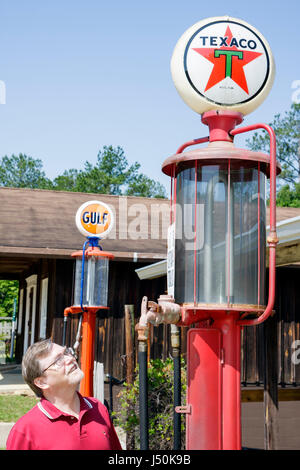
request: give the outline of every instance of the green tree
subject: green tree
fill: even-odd
[[[14,308],[14,298],[18,299],[19,282],[15,280],[0,280],[0,317],[12,317]]]
[[[293,207],[300,208],[300,183],[295,183],[294,188],[295,189],[291,189],[291,188],[288,184],[281,187],[277,194],[276,201],[277,206],[286,207]]]
[[[277,160],[281,163],[282,171],[279,177],[282,181],[287,183],[293,186],[296,182],[300,182],[300,104],[293,103],[289,111],[285,112],[284,117],[277,113],[270,125],[274,130],[276,135],[277,151]],[[250,149],[254,151],[263,151],[269,154],[269,135],[265,132],[258,131],[260,132],[255,132],[251,139],[247,139],[247,143]]]
[[[62,175],[60,175],[54,179],[53,184],[53,189],[63,191],[63,190],[68,191],[72,191],[76,192],[81,190],[78,189],[78,181],[77,183],[78,176],[80,172],[78,170],[74,169],[68,169],[70,170],[65,170]]]
[[[85,162],[83,170],[77,170],[73,169],[65,171],[63,174],[54,179],[53,185],[53,189],[69,191],[86,192],[117,195],[131,195],[149,197],[166,197],[166,192],[164,187],[159,183],[147,177],[146,175],[139,173],[140,163],[136,162],[130,165],[121,147],[105,146],[99,151],[96,164],[94,165],[87,161]]]
[[[130,182],[126,191],[126,195],[137,196],[151,197],[158,198],[166,198],[166,191],[163,185],[155,181],[143,174],[139,174]]]
[[[12,155],[11,157],[5,156],[0,159],[0,186],[10,187],[40,189],[52,189],[52,182],[46,177],[42,167],[43,165],[41,159],[36,159],[21,153],[18,155]]]
[[[34,159],[24,154],[22,154],[2,157],[0,161],[0,186],[11,187],[39,189],[50,189],[62,191],[67,191],[119,195],[130,195],[146,197],[166,197],[166,191],[164,186],[154,180],[139,172],[141,165],[137,162],[130,165],[121,147],[105,146],[99,151],[95,166],[86,160],[83,170],[71,169],[66,170],[52,181],[46,177],[41,159]]]
[[[300,182],[300,104],[293,103],[289,111],[285,112],[284,117],[277,113],[270,125],[274,129],[276,136],[276,142],[277,146],[276,159],[280,162],[282,170],[277,180],[278,184],[277,187],[278,191],[276,204],[280,206],[300,207],[300,192],[299,188]],[[254,133],[251,139],[247,139],[247,144],[252,151],[261,151],[269,153],[269,143],[270,145],[269,135],[265,132],[260,131]]]
[[[99,151],[97,158],[97,162],[94,166],[88,162],[85,163],[84,171],[79,173],[78,182],[85,192],[92,192],[117,195],[123,194],[124,189],[137,175],[140,164],[136,162],[130,166],[121,147],[104,146],[102,151]]]

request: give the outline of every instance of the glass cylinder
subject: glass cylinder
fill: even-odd
[[[175,301],[181,303],[235,305],[233,304],[261,305],[265,304],[266,236],[265,219],[266,215],[265,196],[265,175],[260,169],[259,163],[236,161],[220,161],[216,164],[206,164],[198,160],[182,167],[177,175],[176,190],[176,231],[175,254]]]
[[[82,300],[82,305],[91,307],[102,306],[107,307],[108,287],[109,259],[107,257],[99,256],[88,256],[85,256],[84,271],[84,278]],[[82,266],[82,258],[76,257],[75,274],[74,299],[74,306],[81,306],[81,288]]]

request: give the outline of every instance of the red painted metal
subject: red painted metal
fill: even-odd
[[[214,142],[205,147],[201,147],[196,149],[181,153],[177,153],[169,157],[163,162],[162,167],[163,173],[171,177],[174,171],[174,166],[181,164],[188,164],[197,160],[201,160],[201,163],[209,163],[231,159],[231,164],[242,161],[244,165],[248,162],[249,166],[253,166],[253,163],[260,162],[261,164],[261,169],[268,177],[270,174],[270,156],[261,152],[255,152],[245,149],[235,147],[232,143],[228,142],[225,143],[226,147],[220,142]],[[276,174],[279,174],[281,170],[280,164],[276,161]],[[206,142],[209,138],[204,138],[202,142]]]
[[[261,274],[261,270],[260,263],[261,259],[260,240],[261,242],[260,232],[261,228],[260,219],[261,214],[260,209],[260,163],[258,163],[258,216],[257,220],[258,228],[258,244],[257,242],[258,250],[258,254],[257,258],[258,266],[257,270],[258,276],[257,284],[258,294],[258,298],[257,302],[259,305],[260,301],[260,288]]]
[[[243,120],[243,115],[238,112],[226,110],[213,110],[203,113],[202,118],[202,122],[209,126],[209,141],[211,142],[218,141],[227,142],[232,142],[233,138],[230,134],[230,131],[234,129],[236,125],[240,124]]]
[[[179,154],[181,154],[187,147],[198,144],[210,141],[208,135],[207,137],[199,138],[194,139],[185,143],[179,147],[176,153],[176,155]]]
[[[204,328],[198,329],[194,328],[189,330],[187,340],[187,379],[188,383],[187,392],[187,405],[191,407],[190,413],[186,417],[186,450],[218,450],[222,448],[222,376],[220,360],[221,350],[221,332],[216,329],[210,329]]]
[[[101,257],[105,257],[111,259],[115,258],[113,257],[115,256],[111,253],[100,250],[101,249],[97,246],[89,246],[85,251],[85,256],[89,257],[94,256]],[[80,251],[74,252],[70,255],[73,257],[82,257],[83,253],[83,252],[81,249]]]
[[[275,297],[275,251],[278,240],[276,233],[276,174],[280,172],[280,166],[276,161],[276,144],[274,131],[268,125],[260,124],[234,129],[235,125],[242,122],[243,116],[239,113],[228,111],[209,111],[202,116],[202,122],[208,125],[210,131],[209,144],[206,148],[182,153],[188,146],[206,142],[208,138],[196,139],[181,146],[173,156],[168,158],[162,165],[163,172],[174,178],[174,197],[176,201],[176,166],[191,165],[193,161],[196,170],[198,159],[201,163],[228,160],[228,228],[230,213],[230,190],[231,168],[239,167],[239,161],[248,162],[249,166],[258,165],[258,228],[260,233],[260,171],[270,177],[270,233],[267,240],[269,245],[269,295],[267,307],[260,305],[260,282],[259,284],[257,305],[239,305],[230,303],[230,277],[228,272],[228,281],[227,304],[196,304],[196,297],[196,245],[194,263],[194,304],[181,304],[181,319],[176,325],[187,326],[198,324],[202,328],[191,328],[188,333],[187,355],[188,379],[186,406],[176,411],[186,413],[187,426],[186,435],[186,446],[188,450],[207,449],[241,450],[241,413],[240,380],[241,328],[245,326],[256,325],[266,320],[272,311]],[[235,148],[232,142],[235,135],[262,128],[270,134],[270,156],[262,153]],[[250,313],[259,314],[258,318],[247,320],[243,318]],[[260,251],[258,250],[258,268],[260,277]],[[226,249],[231,257],[230,244]],[[195,206],[197,202],[197,194],[195,190]],[[197,175],[195,175],[195,184],[197,187]],[[196,211],[195,213],[195,231],[196,229]]]
[[[241,330],[237,323],[238,313],[219,312],[219,314],[214,316],[214,321],[211,327],[190,329],[188,333],[187,358],[187,406],[190,406],[190,412],[186,418],[186,449],[191,450],[241,450],[241,437],[240,382],[240,336]]]
[[[230,158],[228,161],[228,176],[227,195],[228,199],[227,206],[227,218],[228,234],[228,238],[227,242],[228,246],[228,264],[227,271],[228,269],[227,275],[228,285],[227,298],[227,302],[229,308],[230,302],[230,291],[231,287],[230,280],[230,258],[232,255],[230,248],[231,223],[230,218],[231,218],[230,209],[231,204],[230,199],[231,199],[230,182]]]
[[[226,312],[225,315],[214,315],[214,319],[213,328],[219,328],[222,333],[223,362],[222,367],[222,450],[241,450],[241,417],[240,382],[240,372],[241,366],[240,362],[241,348],[241,329],[237,322],[239,315],[237,312]]]
[[[239,134],[259,129],[263,129],[267,131],[270,137],[270,233],[267,239],[269,246],[269,290],[268,303],[266,309],[261,316],[252,320],[240,320],[238,325],[245,326],[252,326],[257,325],[265,321],[271,314],[274,306],[275,298],[275,281],[276,251],[276,247],[278,240],[276,230],[276,171],[277,173],[276,164],[276,138],[274,130],[269,125],[259,123],[257,124],[251,125],[236,129],[230,132],[232,136]]]
[[[196,306],[196,296],[197,276],[197,252],[196,248],[197,234],[197,159],[195,162],[195,198],[194,205],[195,203],[194,214],[194,229],[195,233],[194,238],[194,303]]]

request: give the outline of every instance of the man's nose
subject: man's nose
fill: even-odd
[[[71,355],[65,355],[64,358],[65,363],[68,364],[72,362],[76,362],[75,358]]]

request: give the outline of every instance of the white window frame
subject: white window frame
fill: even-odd
[[[47,312],[48,292],[48,277],[43,279],[42,280],[41,285],[40,306],[40,321],[39,338],[42,339],[46,339],[47,316]]]
[[[36,321],[36,304],[37,282],[37,275],[32,275],[25,279],[27,284],[26,301],[25,327],[24,338],[24,343],[23,353],[24,355],[28,347],[34,343],[35,319]],[[28,323],[30,303],[30,291],[33,287],[33,295],[32,320],[31,329],[32,333],[31,336],[30,345],[28,344]]]
[[[20,334],[22,333],[22,329],[23,311],[23,306],[24,288],[20,289],[19,300],[19,305],[18,320],[18,324],[17,333]]]

